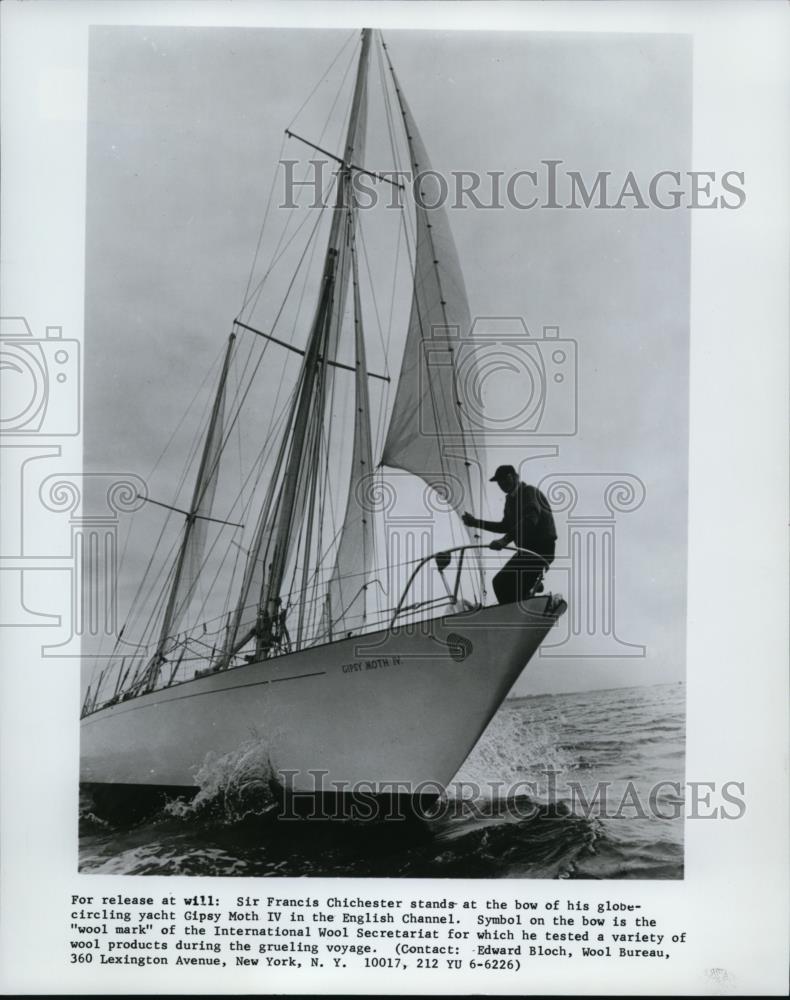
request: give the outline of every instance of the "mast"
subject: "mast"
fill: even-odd
[[[347,237],[343,225],[354,206],[354,197],[351,182],[351,166],[356,145],[360,114],[366,89],[371,30],[363,28],[360,53],[333,215],[325,258],[323,283],[304,366],[309,380],[320,394],[323,386],[323,374],[328,356],[328,337],[337,277],[336,269],[341,243]],[[282,507],[284,512],[274,544],[274,555],[266,589],[265,604],[269,625],[276,622],[280,612],[279,603],[288,545],[293,526],[294,505],[300,470],[305,457],[306,428],[314,393],[303,391],[299,403],[291,450],[283,484]],[[346,275],[342,274],[340,279],[345,283]],[[265,633],[261,638],[265,642],[268,638]],[[319,366],[319,354],[324,360]]]
[[[313,406],[320,370],[319,356],[324,345],[328,316],[331,312],[337,252],[330,246],[327,251],[320,298],[304,365],[305,378],[299,398],[290,450],[277,510],[281,515],[274,540],[272,561],[262,594],[257,651],[261,652],[269,646],[277,630],[280,619],[280,593],[296,511],[297,489],[306,458],[306,443],[309,419],[315,415]]]
[[[213,403],[189,512],[186,516],[184,532],[176,562],[171,588],[163,619],[156,651],[153,659],[154,667],[152,672],[154,676],[164,658],[164,649],[176,615],[178,602],[184,596],[181,592],[187,558],[191,551],[195,527],[200,515],[201,506],[216,477],[219,459],[218,442],[218,432],[224,405],[225,390],[235,336],[232,332],[229,337],[217,390]]]
[[[302,518],[306,497],[318,474],[315,458],[320,448],[328,365],[332,365],[348,280],[348,250],[353,229],[355,200],[351,177],[354,155],[360,144],[365,105],[371,29],[363,29],[361,45],[331,225],[325,254],[320,291],[299,377],[297,392],[290,418],[290,441],[277,500],[262,515],[239,600],[234,627],[230,632],[224,660],[226,666],[231,654],[256,635],[256,653],[264,654],[284,638],[284,614],[281,608],[281,591],[295,531]],[[258,613],[255,627],[239,636],[244,609],[255,575],[255,565],[262,557],[265,565],[257,598]],[[309,551],[311,531],[307,531]]]

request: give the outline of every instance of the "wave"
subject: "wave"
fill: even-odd
[[[552,772],[555,776],[563,774],[573,766],[573,759],[559,741],[557,719],[541,720],[523,704],[510,705],[506,703],[495,716],[454,778],[452,785],[468,785],[480,789],[481,797],[496,797],[506,788],[530,782],[530,793],[538,797],[547,794],[547,772]]]
[[[417,822],[366,822],[355,818],[333,819],[328,823],[294,822],[281,817],[282,793],[266,739],[251,738],[230,752],[208,755],[196,775],[197,795],[171,799],[143,822],[111,826],[97,813],[89,796],[80,797],[81,871],[143,875],[428,877],[481,878],[683,878],[683,691],[673,687],[546,697],[507,702],[496,715],[440,800]],[[604,780],[616,796],[632,781],[642,794],[657,781],[678,780],[680,790],[664,786],[656,798],[668,818],[630,816],[606,819],[563,801],[563,785],[582,783],[586,794]]]
[[[164,808],[165,815],[182,820],[208,819],[231,825],[244,821],[249,817],[264,815],[277,805],[278,784],[269,754],[269,747],[265,740],[254,738],[246,741],[230,752],[208,754],[194,777],[199,790],[191,800],[180,798],[169,801]]]

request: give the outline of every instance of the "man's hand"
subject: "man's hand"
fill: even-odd
[[[496,551],[501,550],[505,547],[507,543],[501,539],[492,541],[489,545],[489,548]]]
[[[468,512],[464,512],[462,516],[462,520],[464,525],[468,527],[477,527],[477,519],[472,515]]]

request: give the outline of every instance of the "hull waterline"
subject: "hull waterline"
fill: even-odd
[[[297,793],[333,789],[426,794],[449,783],[566,604],[542,596],[526,602],[440,618],[414,626],[367,634],[210,674],[100,709],[81,720],[81,782],[94,787],[121,786],[139,789],[196,790],[198,772],[210,759],[232,754],[251,741],[263,747],[273,777]]]

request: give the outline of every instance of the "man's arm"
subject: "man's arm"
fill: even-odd
[[[489,521],[477,518],[467,512],[462,515],[463,523],[469,527],[473,527],[495,532],[506,531],[507,526],[504,520],[499,522]],[[507,532],[504,537],[490,543],[490,548],[497,550],[507,547],[513,540],[514,537],[511,530]]]
[[[499,539],[496,539],[489,544],[490,549],[499,550],[505,548],[513,542],[514,536],[509,532]]]
[[[470,515],[468,521],[465,517],[464,523],[471,527],[479,528],[485,530],[493,532],[500,532],[505,530],[506,528],[504,521],[491,521],[475,518]]]

